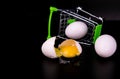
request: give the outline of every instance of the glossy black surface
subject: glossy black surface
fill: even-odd
[[[117,49],[115,53],[112,57],[108,58],[105,59],[100,57],[95,53],[94,46],[83,46],[83,52],[80,57],[79,61],[75,62],[77,63],[69,64],[60,64],[58,59],[50,59],[46,57],[42,54],[41,49],[42,43],[46,40],[46,36],[47,32],[46,29],[40,28],[42,26],[38,20],[37,17],[26,17],[30,20],[31,20],[28,25],[29,28],[31,28],[27,30],[29,30],[28,35],[29,39],[25,42],[28,42],[28,50],[31,52],[28,52],[28,60],[30,63],[30,68],[27,70],[30,70],[30,74],[33,74],[28,76],[31,77],[36,78],[51,79],[57,79],[66,78],[77,79],[81,78],[84,79],[88,78],[97,79],[119,79],[120,77],[119,72],[120,74],[120,51],[119,49],[120,45],[119,39],[120,41],[119,30],[118,26],[120,22],[120,21],[105,21],[102,32],[102,34],[107,33],[105,34],[109,34],[113,36],[114,36],[117,42]],[[29,27],[30,26],[32,27]]]
[[[120,24],[120,20],[113,20],[110,18],[107,19],[108,15],[104,20],[102,31],[102,34],[109,34],[113,36],[116,39],[117,43],[117,49],[114,55],[109,58],[102,58],[97,55],[94,49],[94,45],[90,46],[83,46],[82,44],[83,50],[83,52],[80,57],[79,60],[74,63],[68,64],[61,64],[59,63],[59,59],[50,59],[44,56],[41,51],[41,47],[43,43],[46,39],[47,34],[47,30],[49,11],[49,7],[51,4],[60,7],[62,3],[58,3],[59,1],[57,2],[46,2],[46,6],[44,9],[40,9],[43,8],[38,3],[34,2],[35,3],[30,2],[30,4],[26,4],[25,11],[24,25],[25,25],[23,28],[25,33],[24,34],[24,38],[27,45],[26,44],[27,51],[25,52],[29,53],[27,55],[28,59],[27,59],[26,63],[29,63],[27,67],[27,73],[25,70],[25,75],[27,75],[27,79],[29,77],[33,79],[70,79],[90,79],[88,78],[95,79],[120,79],[120,29],[119,31]],[[64,3],[62,7],[62,8],[66,6],[66,7],[74,7],[75,4],[70,4],[67,6]],[[83,0],[81,5],[86,6],[83,4],[89,4],[88,6],[93,5],[88,3],[90,2],[88,1],[84,2]],[[105,15],[107,15],[106,11],[105,14],[104,13],[105,10],[101,11]],[[92,10],[94,8],[95,10],[94,6],[91,6]],[[85,7],[86,9],[89,8],[88,10],[90,10],[90,8],[89,7]],[[95,14],[99,14],[101,16],[98,10],[98,13],[96,12]],[[54,28],[54,33],[56,33],[56,31]],[[117,10],[114,12],[117,13]],[[111,15],[112,17],[116,16]],[[115,7],[114,5],[113,10]],[[44,2],[43,6],[45,4]],[[77,3],[76,3],[77,5],[79,4]],[[113,3],[108,3],[111,4]],[[72,3],[71,1],[70,3]],[[116,5],[118,5],[117,3]],[[120,19],[119,17],[118,19]],[[107,4],[106,5],[107,7]],[[72,5],[74,6],[71,6]],[[100,10],[100,7],[99,8]],[[43,11],[40,11],[41,10]]]

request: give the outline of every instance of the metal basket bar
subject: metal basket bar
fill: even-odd
[[[90,19],[86,18],[83,16],[77,14],[73,12],[70,12],[77,16],[87,20],[97,25],[98,23]]]
[[[91,16],[92,17],[93,17],[103,22],[103,19],[100,17],[98,17],[84,10],[80,7],[77,7],[77,12],[79,10]]]
[[[81,16],[76,16],[77,14],[76,15],[72,13],[69,13],[66,11],[59,9],[59,11],[60,11],[67,14],[79,19],[84,21],[94,26],[96,25],[94,24],[90,22],[89,23],[90,19],[89,21],[85,19],[80,17]],[[96,24],[98,24],[97,22]]]

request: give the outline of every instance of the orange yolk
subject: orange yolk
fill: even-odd
[[[60,53],[65,57],[70,58],[77,56],[79,53],[78,48],[77,50],[76,46],[66,46],[60,49]]]
[[[58,57],[63,56],[67,58],[70,58],[80,55],[80,53],[78,49],[75,41],[71,39],[70,39],[63,41],[59,46],[57,50],[56,48],[56,52],[57,56],[60,56]]]

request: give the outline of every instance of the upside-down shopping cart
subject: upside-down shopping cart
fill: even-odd
[[[84,10],[80,7],[77,7],[75,10],[71,9],[67,10],[69,9],[59,9],[55,7],[50,7],[50,12],[48,24],[48,34],[47,39],[51,38],[52,34],[51,36],[51,28],[52,18],[53,12],[58,12],[59,16],[59,21],[58,34],[56,36],[61,39],[69,39],[65,34],[65,30],[67,26],[71,23],[76,21],[80,21],[84,22],[87,26],[88,27],[88,31],[86,35],[82,38],[80,39],[76,39],[76,41],[77,41],[81,44],[90,45],[95,43],[96,39],[100,36],[103,23],[103,19],[100,17],[98,17]]]

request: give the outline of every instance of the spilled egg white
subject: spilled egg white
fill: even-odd
[[[54,46],[56,37],[54,37],[56,36],[52,37],[47,40],[43,43],[41,48],[42,52],[46,57],[51,58],[57,58],[57,57]]]

